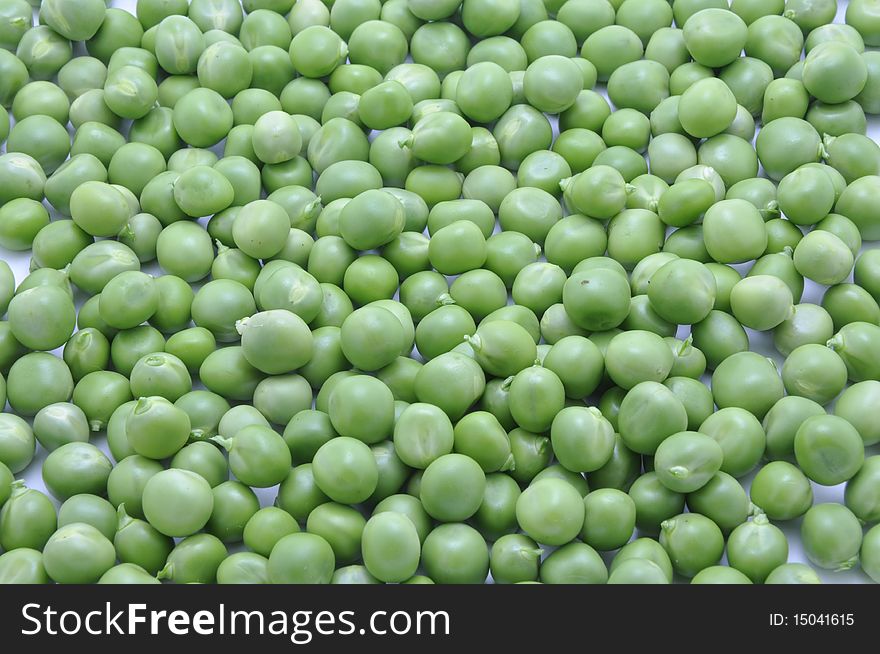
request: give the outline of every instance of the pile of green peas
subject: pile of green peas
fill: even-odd
[[[880,12],[874,0],[708,0],[139,0],[115,7],[103,0],[5,0],[0,8],[0,497],[0,583],[672,583],[822,583],[818,571],[858,570],[880,583],[880,248],[880,148],[867,134],[867,117],[880,111]],[[797,533],[807,563],[790,559],[788,534]]]

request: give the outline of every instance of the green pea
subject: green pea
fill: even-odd
[[[527,488],[517,501],[516,508],[517,521],[525,533],[539,542],[549,545],[561,545],[573,539],[582,530],[584,519],[584,502],[578,493],[568,484],[560,480],[552,479],[545,479]]]
[[[777,527],[771,524],[765,515],[759,513],[749,522],[743,523],[730,534],[727,545],[728,559],[731,566],[746,575],[754,583],[762,583],[773,570],[787,562],[789,546],[784,533]]]
[[[840,355],[846,365],[850,381],[855,382],[863,381],[877,377],[872,368],[871,343],[871,334],[877,326],[864,322],[853,322],[842,327],[827,343],[828,347]]]
[[[62,500],[84,493],[99,495],[106,493],[107,481],[112,465],[107,457],[94,446],[87,443],[74,442],[63,445],[49,454],[42,466],[42,476],[46,487],[53,496]]]
[[[810,417],[801,424],[797,431],[794,442],[794,451],[798,464],[809,478],[822,485],[834,485],[850,479],[862,465],[864,458],[864,446],[858,432],[845,419],[832,415]]]
[[[176,537],[191,535],[207,524],[214,506],[214,501],[209,484],[199,475],[187,470],[171,469],[159,472],[152,476],[143,487],[143,509],[147,520],[159,531],[166,535]],[[186,506],[185,512],[180,510]]]
[[[767,123],[765,128],[760,131],[756,143],[756,147],[760,162],[772,180],[779,181],[802,165],[817,161],[819,156],[819,136],[814,127],[800,118],[792,117],[782,117]],[[784,158],[778,156],[779,147],[788,151]]]
[[[384,512],[372,516],[364,527],[362,545],[365,565],[369,571],[381,581],[390,582],[400,582],[412,576],[418,566],[421,546],[416,528],[407,516],[394,512]]]
[[[834,326],[831,317],[825,309],[819,306],[807,303],[802,303],[794,306],[793,314],[774,329],[774,344],[781,353],[786,356],[798,347],[808,344],[824,344],[834,335]]]
[[[776,568],[769,574],[765,580],[764,584],[821,584],[822,582],[817,573],[808,565],[800,563],[786,563]]]
[[[118,559],[123,563],[136,565],[140,567],[150,575],[156,575],[164,566],[174,546],[172,539],[160,533],[148,523],[142,520],[130,517],[125,510],[124,505],[120,505],[118,513],[118,527],[115,531],[113,541]]]
[[[43,563],[50,578],[59,583],[93,583],[114,565],[116,555],[112,543],[93,526],[82,523],[72,523],[58,529],[47,542],[43,551]]]
[[[180,359],[191,374],[196,373],[208,355],[216,349],[216,341],[213,334],[208,330],[202,327],[192,327],[173,334],[167,339],[165,351]]]
[[[813,492],[808,479],[799,469],[785,461],[774,461],[763,467],[754,478],[750,491],[750,495],[753,503],[766,513],[769,518],[776,520],[789,520],[803,515],[813,504]]]
[[[730,126],[736,116],[737,106],[737,100],[733,93],[721,79],[707,78],[696,82],[682,93],[679,105],[679,119],[684,130],[692,136],[699,138],[707,138],[722,132]],[[685,35],[689,34],[686,28]]]
[[[31,548],[22,547],[0,555],[0,583],[7,584],[27,583],[32,584],[46,584],[51,582],[43,566],[41,552]]]
[[[198,474],[205,478],[213,488],[219,485],[228,479],[228,464],[220,449],[209,443],[201,441],[191,443],[183,448],[172,458],[170,467],[189,470]],[[195,391],[199,393],[205,393],[205,391]]]
[[[699,514],[691,513],[678,515],[663,522],[660,535],[660,542],[669,555],[676,572],[688,577],[692,577],[705,568],[717,564],[724,549],[724,538],[719,528],[709,519]]]
[[[5,386],[5,394],[12,408],[22,416],[34,416],[43,408],[56,402],[65,402],[70,399],[73,391],[71,374],[66,364],[59,358],[47,353],[29,353],[16,360],[9,370]],[[8,425],[12,432],[17,433],[19,428]],[[18,417],[9,414],[10,420]]]
[[[273,548],[269,558],[268,572],[270,580],[274,583],[329,583],[335,567],[335,557],[332,549],[325,539],[315,534],[303,533],[292,533],[280,539]]]
[[[584,498],[585,510],[585,518],[581,536],[587,544],[601,551],[607,551],[617,549],[626,544],[631,537],[635,527],[636,513],[636,506],[632,499],[624,492],[616,489],[606,488],[591,492]]]
[[[858,520],[849,509],[841,504],[817,504],[805,514],[801,527],[801,537],[805,552],[810,561],[821,568],[836,570],[847,570],[856,564],[862,541],[862,529]]]
[[[683,510],[685,500],[684,496],[669,489],[661,483],[654,471],[643,475],[634,481],[628,492],[636,507],[636,525],[640,530],[655,534],[660,530],[661,523],[671,518]]]
[[[880,574],[877,565],[877,535],[880,531],[876,527],[869,530],[864,536],[860,553],[860,562],[863,570],[875,581]]]
[[[228,550],[219,539],[209,534],[197,534],[180,541],[169,554],[167,563],[158,574],[159,580],[168,580],[176,584],[199,583],[203,584],[216,582],[218,568],[228,556]]]
[[[713,274],[704,264],[686,259],[673,259],[659,268],[651,278],[648,287],[648,297],[654,310],[663,318],[678,324],[695,324],[703,320],[710,312],[714,303],[717,288]]]
[[[739,352],[722,361],[716,368],[712,378],[712,388],[716,403],[720,408],[731,407],[739,407],[762,419],[777,400],[781,398],[784,392],[783,384],[775,365],[772,361],[752,352]]]
[[[718,471],[701,489],[687,495],[687,505],[690,511],[704,515],[717,524],[724,534],[728,534],[738,526],[745,522],[752,509],[748,496],[743,488],[735,478],[724,472]]]

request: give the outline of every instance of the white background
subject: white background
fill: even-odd
[[[799,527],[800,520],[777,524],[786,532],[790,547],[789,562],[808,562],[800,545]],[[771,334],[748,331],[752,349],[775,359],[780,367],[784,359],[773,349]],[[870,583],[870,579],[858,568],[854,570],[844,572],[818,571],[823,580],[829,583]],[[29,252],[10,252],[0,249],[0,257],[7,261],[14,271],[18,283],[28,274]],[[29,486],[46,492],[41,476],[41,468],[45,453],[42,448],[38,448],[38,454],[34,461],[21,476]],[[814,485],[815,502],[843,502],[843,485],[831,488]],[[802,302],[819,303],[825,288],[807,281]],[[880,117],[868,116],[868,135],[877,140],[880,136]],[[277,491],[273,489],[257,489],[257,493],[263,506],[272,505]],[[133,13],[137,0],[113,0],[111,6],[125,9]],[[840,0],[836,22],[843,23],[847,0]],[[109,453],[106,447],[106,440],[103,433],[94,437],[94,443]],[[867,455],[880,453],[878,445],[868,449]],[[159,273],[158,269],[154,266],[144,266],[148,272]],[[752,474],[741,480],[747,487],[751,480]],[[877,243],[872,243],[867,247],[875,247]]]

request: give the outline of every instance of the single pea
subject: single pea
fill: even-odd
[[[676,572],[688,577],[692,577],[705,568],[715,565],[720,560],[724,547],[724,539],[719,527],[707,517],[695,513],[689,513],[673,517],[663,522],[660,535],[660,542],[669,555]]]
[[[216,581],[218,569],[228,555],[227,547],[217,538],[209,534],[195,534],[179,542],[170,553],[166,564],[157,576],[161,580],[168,580],[176,584],[198,583],[203,584],[212,583]]]
[[[390,435],[394,421],[393,394],[380,380],[364,375],[354,375],[339,382],[330,395],[327,411],[335,430],[341,435],[361,440],[369,444],[380,442]]]
[[[782,378],[788,394],[806,397],[822,405],[827,404],[843,390],[846,384],[847,372],[844,362],[835,352],[820,344],[805,344],[792,351],[786,359],[782,369]]]
[[[792,294],[788,286],[780,279],[774,276],[761,274],[745,278],[736,284],[731,291],[730,300],[734,316],[744,325],[753,329],[764,331],[775,328],[791,316],[793,311]]]
[[[719,471],[701,488],[687,496],[687,505],[690,511],[704,515],[717,524],[724,534],[728,534],[738,526],[745,522],[752,509],[748,496],[739,482],[729,474]]]
[[[659,268],[650,279],[647,293],[653,307],[661,317],[677,324],[694,324],[700,322],[709,314],[715,301],[716,287],[714,276],[704,264],[686,259],[673,259]]]
[[[703,232],[707,250],[715,261],[721,263],[737,263],[758,258],[767,248],[767,236],[762,217],[756,208],[746,201],[731,199],[718,202],[706,211],[703,221]]]
[[[671,376],[662,383],[673,392],[685,408],[687,416],[687,429],[694,432],[714,410],[714,402],[711,394],[711,390],[707,387],[697,378],[678,376]]]
[[[624,492],[616,489],[607,488],[592,491],[584,498],[585,510],[585,518],[581,536],[587,544],[601,551],[607,551],[620,548],[629,541],[635,528],[636,512],[635,502]]]
[[[13,414],[3,414],[3,419],[0,423],[2,430],[2,441],[0,441],[0,460],[13,474],[25,469],[34,458],[35,450],[35,441],[33,433],[30,427],[24,420]]]
[[[660,443],[669,435],[684,430],[687,425],[688,417],[684,405],[668,388],[656,382],[646,381],[638,384],[628,391],[621,403],[618,418],[618,430],[627,447],[641,453],[653,454]]]
[[[655,470],[660,481],[671,490],[680,493],[688,493],[693,492],[704,486],[718,471],[721,467],[724,453],[720,445],[710,437],[694,432],[679,432],[668,437],[659,445],[655,454]]]
[[[880,382],[872,380],[866,380],[852,385],[841,394],[834,406],[834,414],[844,418],[858,430],[866,446],[878,442],[878,433],[872,420],[872,399],[880,389]]]
[[[737,106],[736,96],[722,80],[713,78],[708,78],[696,82],[684,91],[679,102],[679,119],[684,130],[692,136],[699,138],[705,138],[713,136],[722,132],[730,126],[736,116]]]
[[[827,343],[828,347],[838,353],[846,364],[850,381],[858,382],[870,379],[875,379],[877,375],[873,369],[873,357],[870,353],[872,349],[872,336],[876,326],[866,322],[853,322],[842,327]]]
[[[23,416],[33,416],[45,407],[56,402],[65,402],[70,399],[73,391],[71,384],[73,380],[71,373],[64,361],[48,353],[29,353],[16,360],[8,371],[4,394],[15,412]]]
[[[773,570],[787,562],[789,550],[789,546],[784,533],[777,527],[771,524],[766,515],[759,513],[750,521],[742,524],[733,531],[728,538],[727,546],[728,560],[730,565],[744,574],[754,583],[762,583]]]
[[[421,544],[415,527],[407,516],[396,512],[385,512],[373,515],[363,528],[362,547],[365,566],[375,576],[383,582],[400,582],[412,576],[418,567]]]
[[[633,482],[628,492],[630,497],[636,505],[636,525],[642,531],[653,534],[657,534],[661,528],[661,524],[679,513],[683,510],[685,503],[685,496],[672,491],[662,484],[654,471],[643,475]]]
[[[30,584],[47,584],[51,581],[46,572],[42,562],[42,555],[40,551],[30,548],[23,547],[0,554],[0,583],[7,584],[25,583]]]
[[[789,355],[795,348],[808,344],[824,344],[833,336],[834,332],[833,320],[825,309],[817,305],[806,303],[802,303],[794,306],[793,314],[774,329],[774,344],[779,352],[785,356]]]
[[[303,533],[292,533],[280,539],[273,548],[269,558],[268,572],[270,580],[275,583],[329,583],[335,568],[335,557],[332,549],[325,539],[315,534]]]
[[[234,481],[226,481],[212,488],[214,500],[214,507],[205,529],[225,543],[241,542],[244,528],[248,521],[259,509],[259,502],[253,490],[242,483]]]
[[[739,352],[722,361],[716,368],[712,378],[712,388],[716,403],[720,408],[737,407],[747,410],[761,420],[773,405],[784,393],[783,383],[773,362],[753,352]]]
[[[118,525],[114,525],[114,532],[113,541],[118,559],[123,563],[137,565],[151,575],[156,575],[165,565],[167,559],[174,547],[173,540],[159,532],[147,522],[130,516],[126,513],[124,505],[120,505],[118,512]]]
[[[205,478],[213,488],[219,485],[228,479],[228,464],[220,449],[209,443],[202,441],[195,441],[184,447],[172,458],[170,467],[189,470],[198,474]]]
[[[191,428],[189,416],[166,399],[159,397],[141,397],[125,422],[125,429],[133,449],[140,455],[155,459],[162,459],[172,456],[184,445],[189,437]]]
[[[316,482],[324,492],[329,492],[330,497],[345,503],[354,503],[365,500],[375,490],[378,478],[376,463],[368,447],[361,442],[349,437],[340,437],[330,440],[316,452],[313,462]]]
[[[695,575],[690,582],[692,584],[752,584],[751,580],[744,574],[735,568],[721,565],[705,568]]]
[[[492,547],[490,555],[490,568],[494,582],[499,584],[518,583],[526,581],[536,581],[539,573],[540,559],[542,551],[533,540],[524,535],[514,534],[508,534],[496,540]]]
[[[59,583],[93,583],[114,565],[116,556],[112,543],[93,526],[82,523],[72,523],[58,529],[47,542],[43,551],[43,563],[50,578]]]
[[[96,447],[87,443],[74,442],[63,445],[49,454],[42,465],[42,476],[46,487],[53,496],[62,500],[84,493],[102,495],[106,492],[107,481],[112,465],[107,457]]]
[[[771,520],[790,520],[802,515],[813,505],[813,492],[808,479],[798,468],[785,461],[773,461],[762,468],[755,477],[750,488],[751,501],[762,510]]]
[[[856,516],[847,508],[839,504],[826,503],[815,505],[805,514],[801,527],[801,537],[805,552],[810,561],[821,568],[836,570],[848,570],[856,564],[862,541],[862,528]]]
[[[281,436],[267,426],[259,425],[246,426],[228,439],[218,436],[212,439],[228,449],[230,468],[237,478],[250,486],[263,488],[274,486],[286,477],[290,469],[290,452]]]
[[[171,335],[166,343],[166,352],[175,356],[181,360],[191,374],[196,373],[208,355],[216,349],[216,341],[213,334],[208,330],[202,327],[192,327]]]
[[[830,232],[818,230],[809,233],[799,242],[794,251],[794,262],[798,271],[806,277],[821,284],[830,285],[838,284],[848,278],[852,270],[852,252],[842,240]]]
[[[814,127],[802,119],[795,117],[782,117],[767,123],[759,133],[756,143],[756,148],[759,159],[769,177],[778,182],[804,164],[818,161],[820,141],[819,136]],[[785,150],[787,154],[783,157],[779,156],[780,150]]]
[[[517,520],[521,528],[536,541],[549,545],[561,545],[573,539],[582,530],[584,519],[584,503],[578,492],[563,480],[545,479],[527,488],[517,501],[516,508]]]
[[[721,470],[735,477],[743,476],[755,467],[764,452],[766,437],[760,422],[750,412],[738,407],[725,407],[708,417],[700,426],[699,431],[712,437],[721,446],[723,454]]]
[[[422,564],[430,577],[439,583],[483,583],[489,570],[489,552],[485,541],[476,530],[467,525],[459,523],[442,524],[433,530],[425,540],[422,550]]]
[[[851,479],[862,465],[865,457],[863,443],[859,434],[849,422],[835,415],[809,417],[798,429],[794,441],[794,451],[798,464],[807,476],[821,485],[834,485]]]
[[[207,524],[214,506],[213,496],[209,485],[200,475],[186,470],[171,469],[155,473],[143,487],[143,509],[147,520],[158,530],[166,535],[177,537],[189,535],[197,531]]]
[[[801,563],[786,563],[776,568],[769,574],[765,580],[764,584],[821,584],[822,581],[816,572],[808,565]]]

